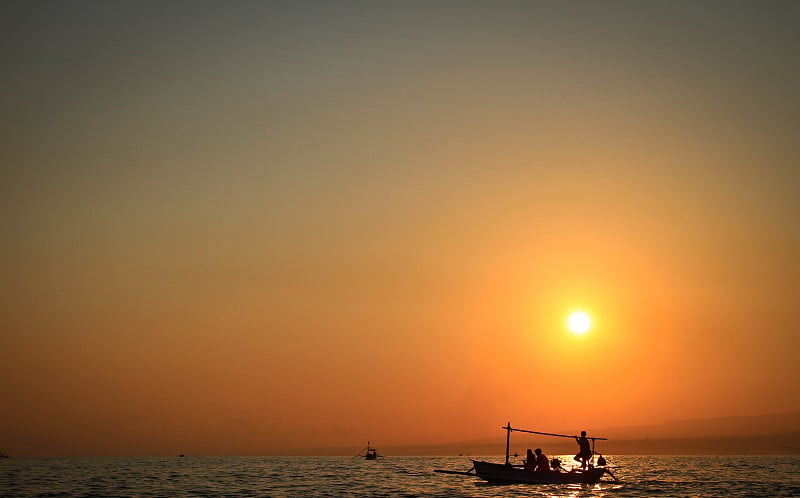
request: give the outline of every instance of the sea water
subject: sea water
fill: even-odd
[[[467,470],[472,466],[469,457],[391,457],[374,461],[349,457],[200,457],[74,458],[11,458],[0,461],[0,497],[68,496],[119,497],[160,496],[206,496],[317,497],[330,496],[373,497],[505,497],[521,496],[556,497],[779,497],[800,496],[800,456],[605,456],[619,482],[593,485],[492,485],[469,476],[434,473],[434,469]],[[502,456],[480,458],[490,461],[502,462]]]

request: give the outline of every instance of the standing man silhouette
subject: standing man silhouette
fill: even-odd
[[[580,438],[574,437],[579,446],[579,450],[578,454],[573,458],[581,463],[583,471],[587,469],[592,457],[592,452],[591,447],[589,441],[586,437],[586,431],[582,431]]]

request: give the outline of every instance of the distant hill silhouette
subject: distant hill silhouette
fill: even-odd
[[[669,421],[658,425],[611,428],[600,431],[610,439],[604,446],[608,453],[629,454],[800,454],[800,411],[756,416],[735,416],[707,419]]]
[[[800,455],[800,411],[757,416],[736,416],[717,418],[671,421],[660,424],[641,426],[601,428],[586,428],[590,436],[595,435],[609,439],[597,442],[597,451],[604,454],[638,454],[671,455],[724,454],[787,454]],[[499,430],[496,438],[426,445],[384,446],[384,454],[389,455],[499,455],[505,453],[505,434]],[[574,440],[515,433],[511,439],[511,453],[524,454],[527,448],[542,447],[549,455],[572,454],[578,449]],[[342,449],[326,448],[321,454],[350,454]],[[560,432],[567,435],[575,430]]]
[[[597,430],[610,439],[639,439],[706,438],[740,436],[755,436],[785,433],[800,432],[800,411],[793,412],[754,416],[733,416],[716,418],[670,421],[660,424],[643,426],[613,427]]]

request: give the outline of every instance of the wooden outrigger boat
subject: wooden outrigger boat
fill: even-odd
[[[594,466],[594,456],[585,468],[577,468],[570,471],[566,471],[560,467],[560,463],[551,471],[538,472],[527,469],[519,465],[512,465],[509,460],[509,454],[510,432],[515,431],[543,435],[572,438],[577,436],[546,433],[513,428],[509,424],[501,429],[507,430],[506,452],[504,464],[473,460],[473,468],[465,472],[436,469],[434,472],[474,476],[492,483],[510,484],[514,483],[535,484],[597,484],[604,474],[608,473],[616,482],[616,478],[605,465],[605,459],[601,456],[598,460],[598,465]],[[588,438],[594,444],[594,440],[605,440],[605,438]]]
[[[595,467],[585,470],[578,469],[568,472],[557,471],[537,472],[508,464],[502,464],[473,460],[474,475],[489,482],[507,484],[517,483],[534,484],[593,484],[598,483],[607,470],[604,468]]]

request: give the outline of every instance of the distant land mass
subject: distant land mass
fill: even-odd
[[[638,455],[800,455],[800,411],[756,416],[736,416],[717,418],[671,421],[656,425],[600,428],[585,427],[589,436],[605,437],[609,441],[598,441],[596,449],[600,454]],[[380,454],[403,456],[500,455],[505,453],[505,434],[498,423],[497,438],[481,439],[426,445],[378,445]],[[511,453],[525,454],[525,449],[540,447],[549,455],[573,454],[577,448],[575,441],[567,438],[545,437],[515,432],[511,438]],[[318,455],[347,455],[356,453],[357,449],[331,448],[303,450]],[[548,428],[524,427],[525,429],[546,431]],[[556,433],[573,434],[573,429]]]

